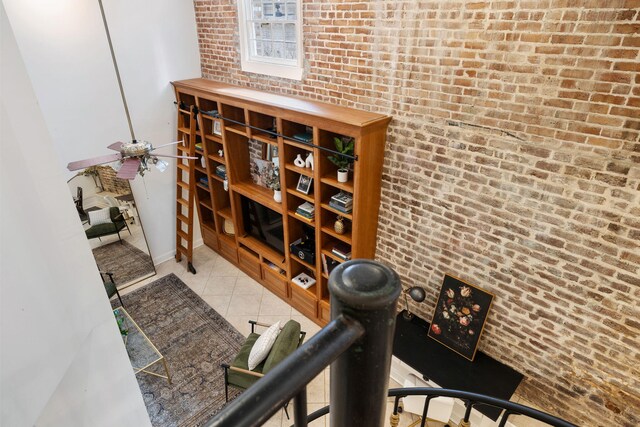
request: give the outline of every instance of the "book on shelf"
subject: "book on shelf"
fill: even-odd
[[[225,165],[220,165],[216,167],[215,171],[216,175],[223,179],[226,179],[226,169]]]
[[[308,217],[299,213],[300,212],[295,212],[294,215],[308,222],[312,221],[314,220],[314,216]]]
[[[341,242],[334,244],[332,249],[332,253],[340,258],[344,260],[350,260],[351,258],[351,246]]]
[[[206,177],[201,177],[199,178],[199,182],[203,185],[208,188],[209,186],[208,177],[204,176]]]
[[[311,133],[305,132],[301,132],[303,133],[298,133],[293,135],[293,138],[299,141],[307,143],[311,143],[313,139],[313,135]]]
[[[332,196],[330,202],[334,202],[334,204],[347,208],[351,207],[353,203],[353,196],[349,193],[343,192],[338,193]]]
[[[327,256],[323,253],[321,253],[323,271],[327,276],[331,273],[334,268],[340,264],[341,263],[332,258]]]
[[[310,276],[305,273],[301,273],[294,278],[293,277],[292,282],[298,286],[304,289],[308,289],[316,283],[316,280]]]
[[[340,211],[340,212],[348,214],[352,212],[352,208],[351,206],[347,208],[344,207],[340,205],[335,204],[333,201],[329,201],[329,206],[336,210]]]
[[[300,205],[297,207],[297,211],[304,212],[308,213],[312,215],[315,213],[315,207],[312,203],[308,202],[304,202],[304,203]]]
[[[203,143],[196,143],[195,146],[196,150],[201,151],[203,151],[202,144]]]

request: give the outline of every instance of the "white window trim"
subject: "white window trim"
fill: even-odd
[[[250,12],[247,8],[248,0],[238,0],[238,16],[240,41],[241,67],[242,71],[279,77],[297,80],[302,80],[303,67],[302,13],[301,6],[302,0],[296,0],[297,36],[297,63],[293,65],[279,63],[277,58],[272,62],[265,59],[255,59],[250,56],[249,34],[248,15]]]

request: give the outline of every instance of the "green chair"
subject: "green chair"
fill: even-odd
[[[94,225],[84,231],[88,239],[97,238],[113,234],[118,234],[118,237],[121,243],[120,231],[126,228],[131,235],[131,232],[123,216],[120,212],[118,207],[109,207],[109,212],[111,221],[112,222]]]
[[[99,270],[99,273],[101,277],[107,294],[109,299],[111,299],[113,295],[117,295],[118,298],[122,307],[124,307],[121,297],[115,283],[113,279],[113,273],[108,272],[104,272]],[[109,277],[109,281],[105,281],[105,275]]]
[[[283,326],[274,343],[266,359],[262,362],[253,370],[248,370],[248,363],[249,355],[253,346],[260,335],[255,332],[255,326],[269,327],[269,325],[250,320],[251,328],[251,332],[245,341],[240,351],[231,364],[232,365],[224,364],[220,365],[224,368],[225,390],[225,397],[228,402],[228,386],[232,386],[244,390],[249,387],[265,375],[275,366],[296,350],[303,342],[306,332],[302,331],[299,323],[294,320],[290,320]],[[288,419],[287,404],[284,408]]]

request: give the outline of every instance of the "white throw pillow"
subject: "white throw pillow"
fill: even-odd
[[[102,224],[108,223],[112,223],[110,215],[110,208],[104,208],[102,209],[88,212],[89,218],[89,222],[92,226]]]
[[[254,370],[268,355],[281,329],[280,320],[267,329],[256,341],[253,346],[249,355],[248,362],[249,370]]]

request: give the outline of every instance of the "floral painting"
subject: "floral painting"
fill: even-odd
[[[468,359],[473,360],[493,298],[493,295],[450,275],[445,275],[442,287],[428,334],[432,338]]]

